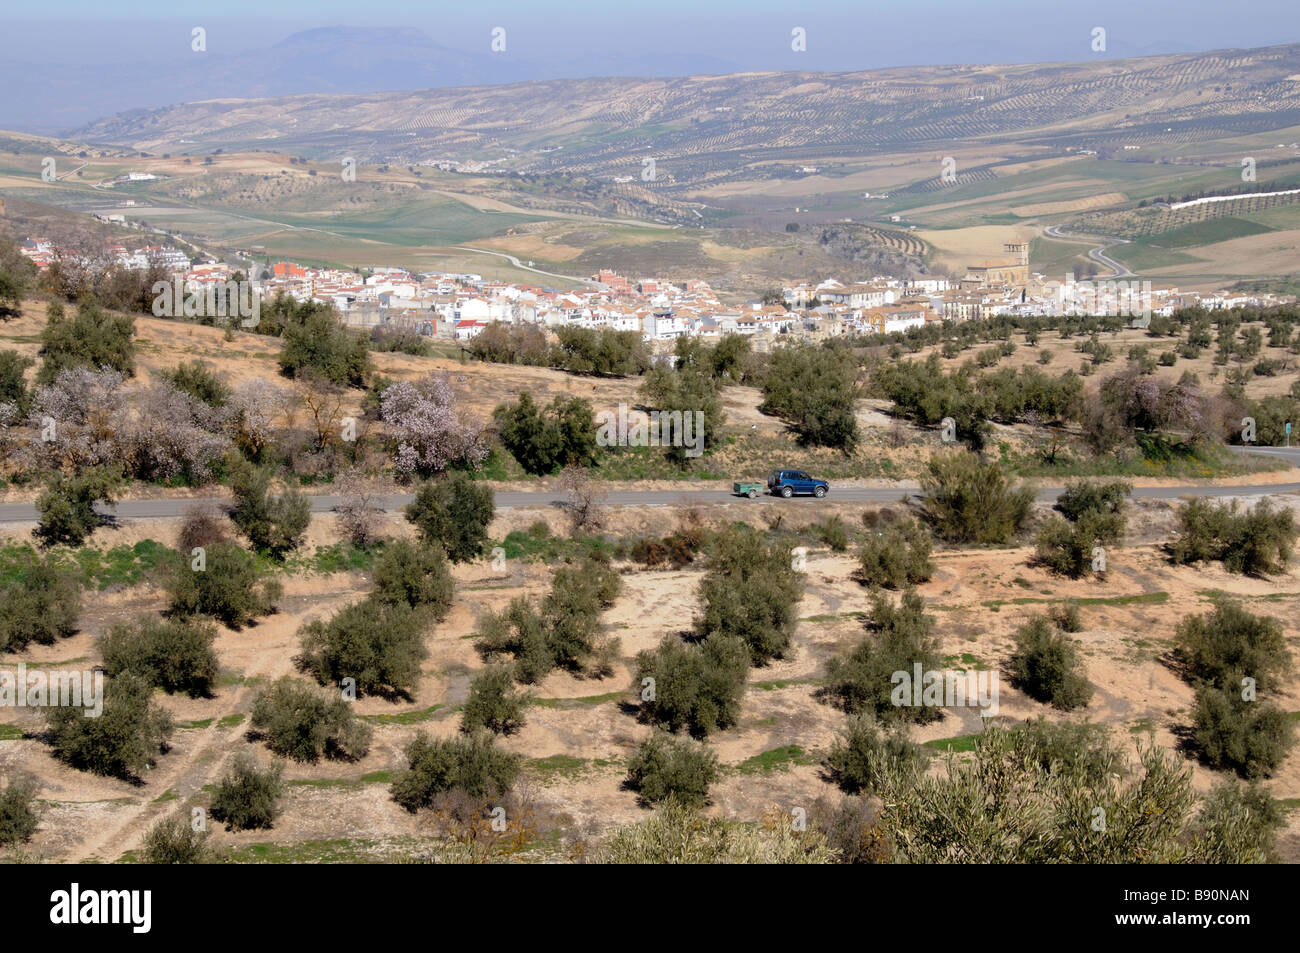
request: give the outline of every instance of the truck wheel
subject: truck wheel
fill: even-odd
[[[749,499],[756,499],[758,495],[758,491],[754,489],[750,489],[747,495]]]
[[[814,496],[818,498],[823,498],[826,494],[827,491],[825,487],[817,486],[814,491]]]
[[[791,498],[793,494],[793,489],[789,486],[783,486],[780,490],[780,494],[783,498],[787,499]]]

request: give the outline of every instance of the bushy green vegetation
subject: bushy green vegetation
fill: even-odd
[[[247,537],[256,550],[265,551],[278,558],[300,545],[310,522],[310,503],[305,496],[290,488],[277,496],[269,493],[272,476],[269,470],[258,467],[247,461],[241,461],[232,467],[230,483],[233,500],[231,518],[235,524]]]
[[[366,337],[344,328],[333,308],[306,301],[293,309],[292,315],[287,315],[280,333],[283,341],[278,359],[282,372],[289,377],[317,377],[337,385],[362,388],[373,368]],[[264,324],[268,319],[264,314],[260,319]]]
[[[273,612],[282,592],[281,582],[271,577],[255,557],[232,543],[217,543],[205,548],[200,557],[178,552],[173,559],[167,579],[170,612],[179,616],[199,614],[209,615],[232,627],[250,624],[260,616]]]
[[[446,557],[440,546],[433,544],[419,544],[404,540],[389,541],[375,563],[373,571],[374,589],[371,597],[382,603],[392,605],[404,604],[414,609],[421,609],[436,622],[445,618],[454,598],[454,583]]]
[[[1243,699],[1241,688],[1220,689],[1208,683],[1197,688],[1192,720],[1193,739],[1204,763],[1213,768],[1234,770],[1244,778],[1255,779],[1273,775],[1282,764],[1294,745],[1294,725],[1286,713],[1270,702]]]
[[[733,524],[722,531],[715,540],[707,574],[701,582],[699,590],[703,611],[694,624],[700,638],[715,635],[738,638],[747,646],[752,663],[762,666],[772,659],[784,657],[797,624],[796,607],[803,593],[802,579],[793,566],[793,556],[789,546],[779,542],[768,544],[759,532],[743,524]]]
[[[938,719],[942,714],[932,706],[894,705],[892,673],[901,671],[911,674],[918,663],[924,672],[943,669],[932,617],[925,613],[922,598],[911,588],[903,590],[896,604],[882,591],[873,594],[867,635],[846,655],[833,657],[828,663],[825,693],[848,713],[869,712],[883,721],[908,720],[923,723]]]
[[[850,355],[831,349],[802,346],[790,346],[777,349],[772,354],[762,382],[763,402],[760,409],[785,421],[801,440],[812,445],[830,447],[847,451],[852,450],[860,437],[853,404],[859,395],[856,379],[858,366]]]
[[[0,651],[17,652],[33,643],[48,645],[75,632],[80,611],[80,586],[48,556],[42,557],[27,556],[21,560],[16,580],[0,585]]]
[[[189,818],[182,813],[159,820],[146,834],[139,858],[142,863],[153,865],[198,864],[209,862],[213,854],[206,844],[209,832],[195,830]]]
[[[896,589],[929,581],[935,567],[931,558],[932,544],[930,531],[917,521],[909,518],[893,522],[881,531],[866,534],[859,551],[859,568],[861,581],[867,585]]]
[[[1095,547],[1115,546],[1121,541],[1126,523],[1124,512],[1125,498],[1131,494],[1131,486],[1121,480],[1103,484],[1078,481],[1068,484],[1056,505],[1065,517],[1053,517],[1039,529],[1036,540],[1036,561],[1057,573],[1078,579],[1093,566]]]
[[[749,650],[739,638],[715,634],[697,643],[689,644],[672,635],[666,636],[656,650],[639,652],[636,663],[636,682],[641,687],[642,711],[648,720],[673,732],[685,729],[698,738],[736,723],[749,665]]]
[[[35,807],[36,784],[32,779],[24,776],[8,775],[0,795],[0,847],[8,847],[25,842],[36,832],[39,820]]]
[[[884,728],[871,713],[863,712],[851,717],[845,730],[827,756],[826,765],[837,784],[846,792],[874,794],[882,790],[886,774],[900,778],[920,774],[926,758],[922,749],[908,739],[905,726],[897,722],[891,729]]]
[[[788,815],[773,816],[770,823],[748,825],[711,818],[670,798],[654,815],[642,822],[618,828],[606,839],[593,859],[598,863],[623,864],[825,864],[834,862],[836,854],[821,834],[815,831],[796,831]]]
[[[437,796],[454,791],[462,792],[472,798],[487,799],[503,796],[513,785],[521,768],[522,758],[494,746],[492,733],[486,732],[446,739],[431,739],[421,730],[404,751],[409,766],[395,776],[391,789],[394,800],[413,814],[421,808],[432,806]]]
[[[64,477],[62,473],[57,473],[37,499],[38,525],[33,534],[46,546],[60,543],[72,546],[80,546],[104,520],[93,508],[96,503],[112,504],[116,493],[123,481],[121,471],[113,468],[97,466],[85,469],[74,477]]]
[[[200,619],[175,618],[163,619],[146,616],[134,622],[115,625],[101,641],[100,648],[107,676],[112,677],[128,672],[141,676],[150,684],[171,693],[184,692],[193,697],[208,697],[218,674],[218,661],[213,646],[217,633],[214,625]]]
[[[178,389],[211,407],[224,407],[233,393],[232,389],[219,377],[200,361],[195,360],[190,362],[183,362],[171,371],[162,373],[161,378],[171,383]]]
[[[569,325],[559,327],[556,332],[558,341],[549,354],[550,365],[573,373],[609,376],[631,376],[643,373],[650,367],[649,355],[639,331],[618,331],[606,328],[590,329]]]
[[[467,562],[481,555],[488,540],[487,530],[496,512],[491,487],[473,481],[467,474],[457,471],[440,478],[424,482],[419,486],[414,500],[405,509],[406,520],[414,524],[425,541],[439,544],[453,563]]]
[[[387,603],[368,598],[342,609],[328,621],[313,620],[302,626],[299,633],[302,665],[323,684],[338,684],[349,677],[358,694],[411,695],[419,685],[420,665],[429,653],[423,639],[424,616],[405,602]]]
[[[128,376],[133,376],[135,351],[134,334],[134,320],[128,316],[107,313],[92,301],[79,306],[72,318],[67,317],[62,306],[57,303],[51,306],[47,323],[41,333],[41,347],[38,353],[43,360],[35,378],[39,384],[51,384],[61,370],[84,367],[96,370],[105,366]]]
[[[45,712],[50,731],[50,740],[55,754],[74,767],[102,775],[129,778],[137,776],[155,761],[173,731],[172,719],[166,710],[153,701],[153,687],[143,678],[129,672],[106,681],[104,688],[103,709],[98,717],[86,717],[83,707],[64,706],[48,707]]]
[[[1072,639],[1057,630],[1048,618],[1038,615],[1018,629],[1015,638],[1015,648],[1009,663],[1014,683],[1036,700],[1067,710],[1085,706],[1093,693],[1078,647]]]
[[[1175,644],[1176,652],[1185,664],[1188,676],[1194,680],[1206,682],[1223,689],[1240,688],[1242,677],[1252,678],[1258,691],[1269,692],[1281,689],[1291,668],[1292,663],[1282,624],[1276,619],[1252,614],[1236,602],[1219,597],[1209,613],[1187,615],[1178,623]]]
[[[512,734],[524,725],[524,711],[530,701],[529,694],[514,689],[514,674],[512,668],[506,665],[493,665],[474,676],[471,681],[469,695],[462,709],[461,718],[461,731],[470,734],[485,728],[497,734]]]
[[[660,414],[661,439],[669,439],[665,452],[670,459],[680,466],[690,459],[689,453],[712,449],[720,443],[725,418],[720,393],[720,383],[705,370],[691,364],[680,364],[674,368],[656,366],[647,372],[640,392],[648,407]],[[691,445],[686,444],[686,428],[689,424]]]
[[[281,765],[274,763],[266,769],[260,769],[252,755],[245,751],[235,756],[224,775],[220,778],[212,795],[210,811],[213,818],[226,824],[229,830],[270,829],[278,812],[278,802],[284,792]]]
[[[1286,572],[1299,532],[1290,509],[1275,509],[1268,499],[1261,500],[1253,509],[1240,511],[1236,500],[1220,503],[1196,498],[1183,505],[1178,512],[1179,532],[1169,546],[1174,563],[1182,564],[1219,560],[1229,572],[1261,576]]]
[[[487,615],[478,626],[479,649],[486,655],[507,654],[513,656],[515,677],[521,682],[536,683],[557,666],[601,677],[610,673],[617,650],[617,640],[601,638],[600,612],[611,604],[621,588],[621,579],[609,565],[593,557],[562,567],[553,574],[551,589],[538,610],[525,598],[516,598],[500,613]]]
[[[493,412],[501,442],[525,471],[535,475],[548,475],[565,466],[587,466],[596,462],[598,451],[596,430],[591,404],[583,398],[556,397],[547,408],[541,408],[527,392],[521,393],[517,403],[499,405]]]
[[[952,452],[931,457],[921,478],[923,514],[938,536],[951,542],[982,544],[1003,544],[1022,528],[1028,517],[1033,500],[1033,491],[1024,487],[1015,488],[999,463],[981,461],[974,453]]]
[[[674,800],[689,807],[698,807],[707,803],[709,790],[717,775],[717,756],[704,743],[657,732],[642,743],[629,761],[627,783],[647,804]]]
[[[255,699],[251,719],[252,726],[264,735],[268,748],[276,754],[299,761],[312,762],[323,756],[345,760],[357,760],[368,751],[372,734],[370,726],[357,720],[350,705],[337,693],[322,692],[302,681],[285,676],[268,686]]]

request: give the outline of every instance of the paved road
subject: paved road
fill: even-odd
[[[606,505],[624,506],[639,505],[662,506],[740,502],[754,506],[770,505],[778,501],[766,495],[750,502],[734,496],[726,489],[696,489],[684,487],[680,490],[617,490],[609,492],[605,501]],[[1300,492],[1300,483],[1212,486],[1207,485],[1134,488],[1134,498],[1175,499],[1188,496],[1250,496]],[[103,508],[102,512],[124,519],[172,518],[181,516],[190,507],[204,504],[220,506],[228,502],[223,498],[128,500],[119,502],[114,508]],[[828,500],[850,502],[893,502],[920,492],[919,486],[901,486],[894,488],[833,488]],[[561,506],[565,497],[559,491],[498,492],[495,497],[497,507],[505,509],[528,506]],[[36,512],[31,503],[0,504],[0,523],[36,522]],[[414,499],[413,494],[395,494],[380,498],[377,502],[386,511],[396,511]],[[338,505],[338,495],[311,495],[312,512],[330,512]],[[1043,487],[1036,492],[1041,501],[1053,501],[1061,492],[1062,487]],[[795,504],[817,505],[813,498],[795,498]]]
[[[1118,245],[1131,243],[1127,240],[1116,238],[1109,238],[1107,244],[1093,248],[1087,252],[1089,258],[1111,269],[1114,273],[1110,278],[1117,279],[1122,279],[1136,276],[1127,267],[1104,254],[1107,250]],[[1088,241],[1069,235],[1059,233],[1060,226],[1045,226],[1044,233],[1051,238],[1067,241]]]

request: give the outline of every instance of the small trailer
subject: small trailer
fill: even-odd
[[[751,499],[755,499],[766,490],[766,484],[761,481],[737,481],[733,483],[733,495],[741,496],[745,496]]]

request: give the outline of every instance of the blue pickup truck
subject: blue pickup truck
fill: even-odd
[[[787,499],[795,495],[811,495],[821,499],[828,493],[829,485],[826,481],[815,479],[800,470],[776,470],[769,476],[767,484],[771,493]]]

